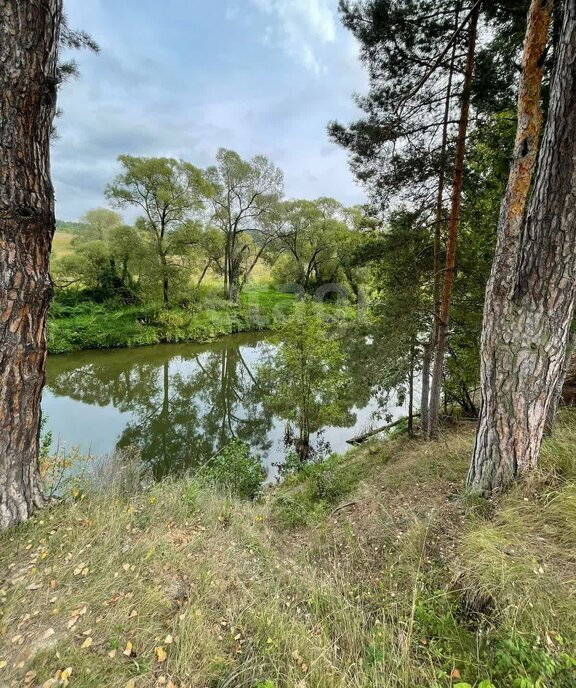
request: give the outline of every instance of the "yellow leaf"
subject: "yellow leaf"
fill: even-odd
[[[71,676],[73,671],[72,667],[69,667],[63,671],[61,675],[61,680],[66,681],[67,679],[68,681]]]
[[[124,651],[123,652],[124,655],[129,657],[132,655],[133,647],[132,643],[129,640]]]
[[[92,645],[93,641],[92,637],[87,637],[83,643],[82,642],[81,648],[84,649],[88,648]]]
[[[159,663],[162,663],[166,661],[167,655],[163,647],[155,647],[154,651],[156,658]]]
[[[5,660],[0,660],[0,669],[2,669],[6,667],[7,665],[7,661]]]

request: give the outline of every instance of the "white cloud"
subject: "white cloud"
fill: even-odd
[[[336,18],[333,8],[335,4],[332,0],[249,0],[253,6],[270,17],[273,22],[271,26],[267,27],[264,38],[266,44],[277,44],[291,57],[298,61],[311,71],[317,75],[324,71],[318,48],[326,44],[333,43],[336,39]]]

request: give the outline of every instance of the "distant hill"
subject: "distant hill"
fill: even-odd
[[[79,222],[60,220],[56,220],[56,230],[62,232],[73,234],[81,234],[84,230],[86,226],[84,223]]]

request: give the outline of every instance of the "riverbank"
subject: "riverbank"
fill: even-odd
[[[56,302],[52,308],[48,324],[48,348],[51,355],[89,349],[125,348],[164,343],[207,342],[219,337],[236,333],[274,330],[291,311],[295,300],[294,295],[262,287],[254,287],[243,293],[239,304],[231,304],[219,298],[209,298],[185,308],[166,309],[156,306],[139,306],[109,307],[88,301],[67,305]]]
[[[453,429],[432,446],[400,439],[371,444],[309,469],[255,501],[243,501],[190,480],[165,481],[136,494],[114,482],[114,491],[77,497],[67,504],[47,509],[27,524],[0,536],[2,619],[0,623],[0,685],[55,686],[129,688],[159,687],[336,688],[379,686],[411,688],[543,686],[573,688],[575,667],[576,589],[576,414],[564,413],[555,438],[545,444],[542,470],[493,503],[467,498],[462,492],[474,433],[467,427]]]

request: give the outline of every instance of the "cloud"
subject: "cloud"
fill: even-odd
[[[330,0],[249,0],[254,7],[269,17],[274,22],[265,29],[263,40],[268,45],[279,45],[289,56],[302,64],[314,74],[319,75],[324,71],[322,60],[319,54],[323,45],[333,43],[336,39],[336,19],[332,8],[334,3]],[[237,6],[232,6],[231,11],[233,15]]]
[[[66,0],[72,25],[90,30],[103,48],[99,56],[83,52],[74,56],[79,62],[81,78],[62,89],[59,103],[64,113],[57,123],[60,138],[53,147],[53,174],[57,197],[57,213],[61,219],[77,219],[90,208],[107,205],[103,190],[119,171],[118,154],[181,157],[202,168],[212,164],[219,146],[236,150],[246,159],[263,152],[285,171],[287,197],[333,196],[348,204],[361,202],[363,197],[348,168],[345,152],[327,140],[326,123],[333,118],[347,122],[357,114],[350,94],[363,90],[364,78],[353,40],[335,20],[335,0],[229,0],[225,3],[203,3],[192,13],[190,0],[164,0],[162,7],[154,0],[127,0],[114,6],[103,0]],[[315,76],[322,69],[322,79]]]

